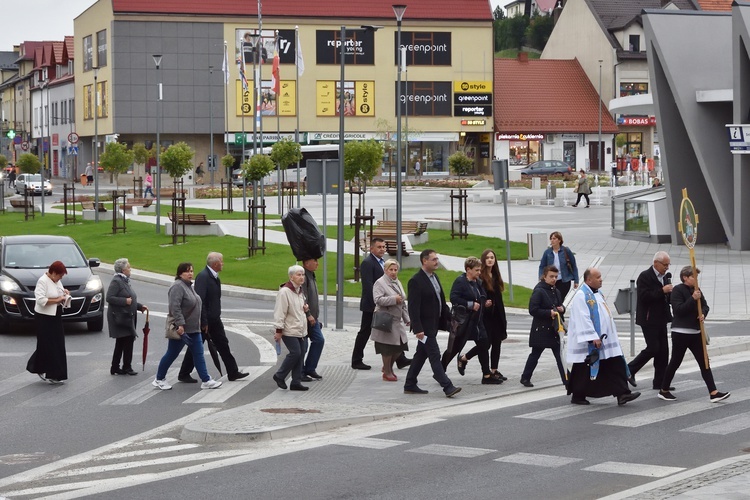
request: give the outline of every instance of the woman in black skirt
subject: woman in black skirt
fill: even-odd
[[[51,384],[62,384],[67,378],[67,366],[62,311],[64,303],[71,298],[69,291],[62,286],[61,279],[68,272],[62,261],[55,261],[49,266],[48,271],[39,278],[35,290],[35,319],[37,338],[37,347],[27,364],[27,370],[32,373],[36,373],[43,380]]]

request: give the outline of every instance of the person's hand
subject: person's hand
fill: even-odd
[[[303,310],[306,314],[309,310],[309,306],[308,304],[304,304],[303,309]]]
[[[557,311],[554,309],[552,309],[551,312],[551,318],[555,318],[557,314]]]
[[[485,307],[492,307],[492,300],[488,299],[485,303]]]
[[[127,298],[126,299],[126,305],[131,305],[132,303],[132,299],[133,298],[129,297]]]
[[[574,289],[577,289],[579,285],[579,284],[574,282]]]
[[[667,294],[671,293],[673,289],[673,285],[671,284],[667,284],[669,285],[664,285],[662,288],[664,293]]]
[[[275,332],[274,335],[274,340],[277,342],[281,340],[282,335],[283,334],[279,332]]]
[[[420,332],[415,334],[418,340],[422,340],[425,336],[424,332]]]
[[[562,313],[564,312],[564,308],[561,304],[560,306],[557,306],[556,309],[558,312]]]
[[[398,305],[402,303],[403,301],[403,297],[401,295],[397,295],[396,298],[396,304]]]
[[[308,323],[311,325],[315,325],[316,320],[315,319],[313,316],[308,316]]]
[[[602,344],[602,341],[599,339],[597,339],[593,341],[594,346],[597,348],[601,348]]]
[[[478,302],[474,302],[472,307],[473,311],[478,311],[480,308],[480,304]]]
[[[141,311],[144,312],[149,310],[149,309],[146,305],[142,305],[142,307]]]
[[[206,334],[208,331],[208,325],[204,325],[206,326],[202,326],[201,329],[202,333]]]
[[[698,301],[700,300],[702,295],[700,291],[696,289],[693,293],[692,296],[694,300]]]
[[[184,327],[185,326],[181,325],[177,328],[177,332],[181,337],[185,332]]]
[[[705,315],[701,314],[698,319],[699,319],[700,322],[703,322],[705,319]]]

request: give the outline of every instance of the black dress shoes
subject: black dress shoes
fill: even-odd
[[[632,392],[630,393],[621,395],[617,397],[617,401],[619,406],[621,406],[627,403],[636,399],[640,396],[640,392]]]
[[[178,381],[184,383],[198,383],[197,379],[196,379],[189,375],[185,376],[178,376]]]
[[[130,367],[127,368],[124,368],[121,370],[122,374],[126,374],[131,376],[135,376],[139,374]]]
[[[356,361],[358,362],[352,362],[351,368],[355,369],[360,370],[370,370],[371,366],[366,364],[361,361]]]
[[[460,387],[458,387],[452,386],[444,390],[445,396],[449,398],[451,398],[462,390]]]
[[[587,399],[583,398],[584,399],[578,399],[574,398],[570,400],[572,404],[581,405],[590,405],[590,403]]]
[[[526,379],[522,379],[521,378],[520,383],[526,387],[534,387],[530,380]]]
[[[306,375],[302,375],[301,380],[303,382],[312,382],[313,380],[310,376]]]
[[[638,386],[635,378],[635,374],[631,374],[629,378],[627,379],[631,386],[632,385],[634,387]]]
[[[412,360],[411,359],[404,356],[403,356],[396,359],[396,364],[399,369],[402,369],[407,367],[411,365]]]
[[[281,389],[287,389],[287,386],[284,379],[274,374],[272,378],[276,382],[278,387]]]
[[[124,371],[118,367],[111,367],[110,372],[111,375],[123,375],[127,372]]]
[[[429,391],[418,388],[420,387],[415,386],[413,387],[408,388],[404,387],[404,393],[407,394],[428,394]]]
[[[246,377],[249,376],[249,373],[243,372],[238,372],[235,374],[228,375],[228,380],[231,381],[235,381]]]
[[[307,373],[306,376],[316,380],[321,380],[323,377],[316,372],[314,370],[313,372]]]
[[[309,390],[309,387],[301,385],[302,384],[291,384],[289,390],[292,391],[305,391]]]

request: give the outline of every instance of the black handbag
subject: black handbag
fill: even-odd
[[[114,311],[113,316],[115,326],[126,327],[134,327],[134,319],[132,311],[128,310],[129,311]]]
[[[374,311],[373,318],[371,328],[386,332],[391,332],[394,316],[384,311]]]

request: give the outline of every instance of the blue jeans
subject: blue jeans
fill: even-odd
[[[303,374],[308,374],[316,372],[317,366],[320,359],[325,342],[321,328],[322,326],[320,322],[316,320],[315,324],[308,328],[309,344],[308,348],[308,339],[305,339],[306,348],[308,352],[303,368]]]
[[[186,334],[192,341],[189,352],[192,352],[193,360],[195,368],[204,383],[212,378],[208,374],[205,361],[202,336],[200,332]],[[167,371],[178,356],[186,344],[181,340],[168,339],[168,347],[166,352],[160,361],[156,376],[157,380],[163,380],[166,376]]]
[[[153,187],[150,186],[146,187],[143,195],[144,197],[148,195],[149,194],[153,197],[155,197],[155,195],[152,190],[152,188]]]

